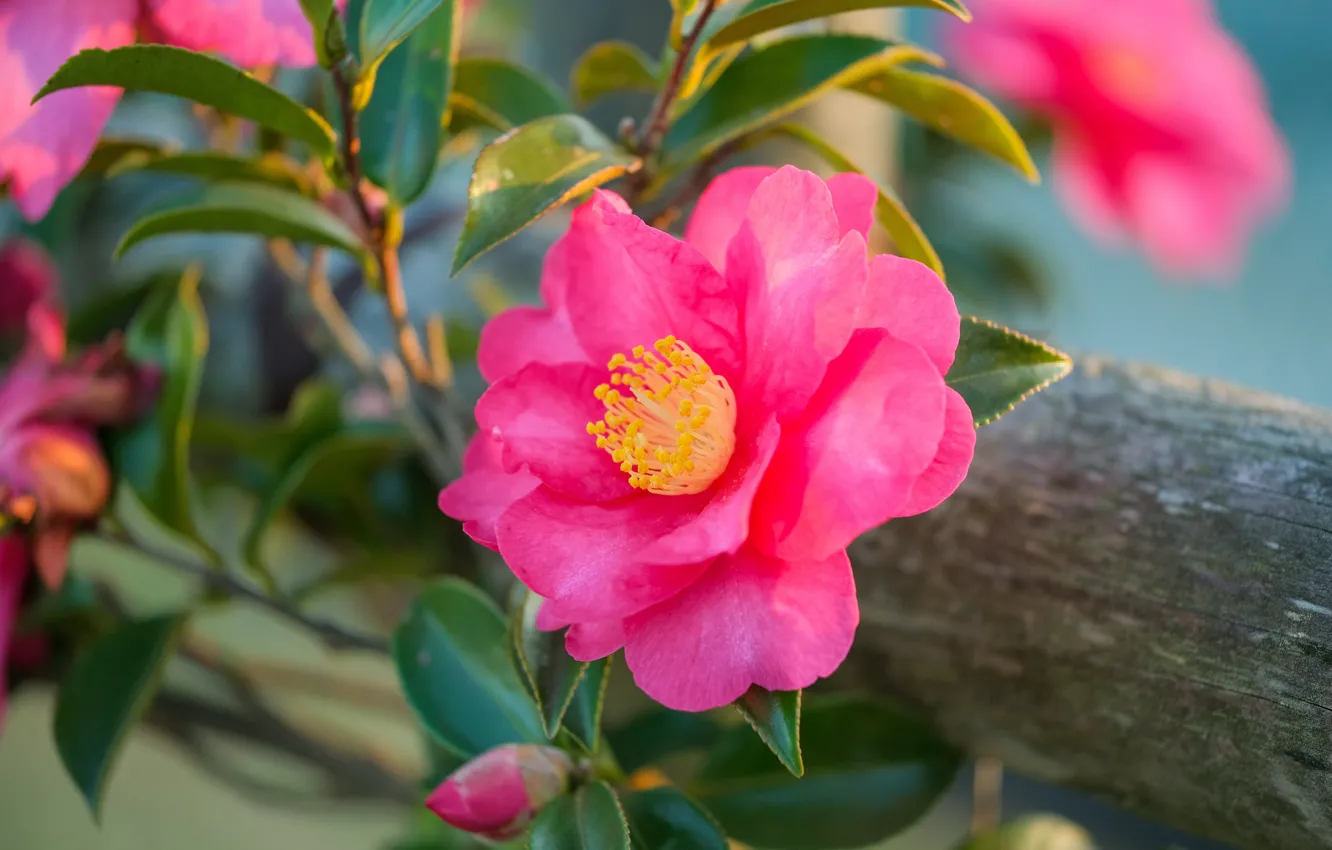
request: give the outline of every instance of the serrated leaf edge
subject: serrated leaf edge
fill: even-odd
[[[975,322],[1009,334],[1058,358],[1062,371],[1029,390],[1001,412],[975,423],[976,429],[992,424],[1003,416],[1015,409],[1018,405],[1057,382],[1068,376],[1074,368],[1074,362],[1070,356],[1042,341],[1038,340],[1000,324],[983,318],[972,316],[963,316],[964,320]],[[1053,361],[1050,365],[1056,365]]]
[[[803,700],[803,689],[798,689],[796,693],[796,714],[795,757],[798,763],[794,768],[787,762],[773,745],[771,737],[764,731],[747,710],[741,707],[742,697],[734,703],[740,714],[779,761],[794,777],[801,778],[804,774],[803,755],[801,738],[799,734]]]

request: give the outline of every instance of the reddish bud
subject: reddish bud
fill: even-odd
[[[566,790],[573,764],[564,752],[554,748],[528,744],[511,744],[495,748],[472,760],[456,771],[427,797],[426,806],[447,823],[459,829],[497,840],[506,840],[519,834],[541,808]]]

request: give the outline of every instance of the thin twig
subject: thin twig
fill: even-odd
[[[993,829],[999,824],[1001,818],[1003,766],[1002,762],[997,759],[989,757],[980,757],[975,762],[973,770],[973,808],[970,833],[974,836]]]
[[[358,649],[382,655],[389,655],[388,641],[382,637],[362,633],[327,620],[305,614],[286,601],[279,598],[271,597],[221,570],[217,570],[207,565],[148,549],[125,537],[104,531],[98,536],[106,543],[149,556],[160,565],[195,576],[212,588],[226,593],[231,596],[247,599],[277,615],[318,635],[328,648],[337,650]]]
[[[668,128],[669,111],[679,91],[690,56],[717,5],[717,0],[704,0],[704,4],[693,28],[684,37],[665,85],[658,94],[648,119],[638,147],[638,154],[646,160],[657,152]]]

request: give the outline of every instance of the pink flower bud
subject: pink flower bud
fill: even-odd
[[[12,239],[0,249],[0,333],[13,333],[22,331],[25,327],[29,311],[35,304],[46,301],[53,296],[56,284],[56,271],[48,256],[38,245],[23,239]]]
[[[563,752],[554,748],[529,744],[511,744],[495,748],[472,760],[456,771],[427,797],[426,806],[447,823],[459,829],[497,840],[504,840],[518,835],[542,807],[565,791],[573,764]]]

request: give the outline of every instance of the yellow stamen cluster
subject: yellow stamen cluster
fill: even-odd
[[[735,395],[724,378],[714,373],[702,357],[672,335],[656,341],[651,352],[640,345],[628,356],[618,353],[609,360],[610,381],[595,388],[594,394],[607,408],[603,419],[587,424],[587,431],[628,476],[632,487],[663,495],[682,495],[702,492],[721,475],[735,450]]]

